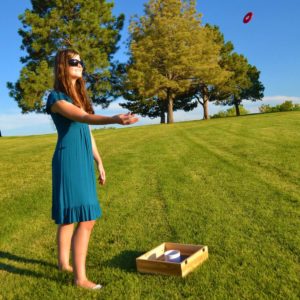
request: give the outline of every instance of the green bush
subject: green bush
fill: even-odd
[[[296,111],[300,111],[300,104],[294,104],[294,109],[292,110]]]
[[[236,116],[236,112],[235,107],[231,107],[233,108],[230,108],[225,111],[221,111],[214,115],[210,117],[212,118],[222,118],[227,117]],[[245,109],[241,104],[239,107],[240,111],[240,115],[245,115],[251,113]]]
[[[266,105],[264,104],[260,106],[259,109],[260,113],[267,113],[272,111],[272,107],[270,105]]]
[[[292,111],[294,106],[292,101],[286,101],[280,105],[279,106],[279,110],[282,111]]]
[[[259,107],[259,111],[262,113],[278,112],[289,111],[299,111],[300,109],[300,104],[293,104],[293,102],[288,100],[279,105],[273,106],[273,107],[269,105],[264,105],[264,104]]]

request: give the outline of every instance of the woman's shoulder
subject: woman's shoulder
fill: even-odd
[[[71,99],[67,94],[61,91],[53,89],[54,90],[51,90],[48,96],[48,100],[63,100],[70,101]]]
[[[46,112],[49,114],[51,114],[51,106],[56,102],[60,100],[64,100],[69,102],[72,103],[73,103],[72,99],[65,93],[57,90],[51,90],[48,96],[47,102],[46,105]]]

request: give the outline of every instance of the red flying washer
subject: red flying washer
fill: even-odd
[[[246,23],[250,22],[253,16],[253,13],[251,12],[249,12],[244,16],[243,23],[247,24]]]

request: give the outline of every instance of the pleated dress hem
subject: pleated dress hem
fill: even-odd
[[[68,208],[64,209],[63,215],[59,217],[57,217],[57,213],[53,212],[52,213],[52,218],[55,222],[57,224],[67,224],[81,222],[95,220],[100,217],[101,217],[102,214],[100,209],[99,204],[95,205],[86,205],[86,204],[79,207]]]

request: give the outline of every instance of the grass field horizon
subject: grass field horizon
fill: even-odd
[[[101,291],[90,291],[74,288],[71,274],[62,274],[57,271],[56,226],[51,219],[51,161],[57,138],[56,134],[0,138],[0,219],[0,299],[218,299],[299,299],[300,211],[300,171],[300,112],[284,112],[280,113],[248,115],[236,118],[226,118],[158,125],[151,125],[117,129],[92,130],[107,173],[107,185],[96,188],[104,215],[97,222],[92,233],[87,260],[87,273],[89,278],[104,285]],[[135,258],[165,241],[207,245],[209,250],[209,259],[184,279],[178,277],[140,274],[136,272]]]

